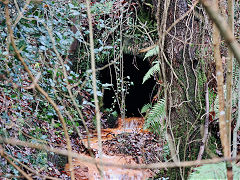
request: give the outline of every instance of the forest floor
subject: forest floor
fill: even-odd
[[[44,106],[37,106],[33,103],[32,99],[25,96],[15,95],[14,89],[9,89],[9,91],[5,91],[0,87],[0,111],[1,115],[0,120],[0,124],[1,136],[15,138],[20,140],[35,143],[45,144],[51,147],[62,149],[66,149],[66,141],[63,134],[61,125],[55,116],[50,113],[44,112]],[[114,128],[109,128],[110,126],[103,112],[101,121],[102,123],[102,137],[104,160],[111,162],[116,162],[126,164],[139,164],[143,163],[147,164],[156,162],[165,161],[169,158],[169,151],[166,142],[156,135],[147,131],[143,131],[144,118],[126,118],[124,122],[119,118]],[[4,144],[4,150],[8,157],[24,171],[38,179],[39,175],[35,176],[33,172],[37,172],[42,178],[53,177],[63,179],[70,179],[67,169],[67,157],[42,150],[33,149],[28,147],[14,146],[8,144]],[[90,156],[87,146],[86,141],[87,134],[80,121],[78,127],[82,137],[80,138],[72,126],[68,126],[73,150],[82,155]],[[158,171],[144,171],[113,169],[104,169],[106,179],[117,179],[110,175],[119,174],[118,179],[140,179],[154,175]],[[91,133],[91,146],[96,158],[98,155],[96,133],[93,123],[94,115],[95,117],[94,108],[87,103],[82,110],[88,127]],[[90,179],[90,177],[98,177],[96,168],[92,165],[75,162],[75,171],[78,179]],[[0,157],[0,178],[15,178],[20,179],[24,177],[14,168],[2,157]],[[89,95],[85,92],[81,94],[83,98],[90,102]],[[18,161],[23,164],[18,164]]]
[[[164,156],[166,157],[167,152],[164,149],[164,142],[159,140],[156,136],[151,133],[147,131],[143,131],[142,126],[144,122],[144,118],[134,117],[130,118],[126,118],[124,122],[119,117],[117,128],[108,128],[102,130],[103,156],[103,162],[115,162],[125,164],[132,164],[130,165],[145,163],[150,163],[162,161]],[[131,179],[137,180],[146,179],[155,175],[155,172],[150,170],[134,170],[124,169],[112,167],[104,167],[103,169],[104,179],[116,179],[120,180],[122,179],[126,180]],[[76,178],[79,179],[90,179],[88,180],[100,179],[98,171],[95,165],[89,163],[85,163],[78,161],[74,162]],[[91,146],[94,150],[96,158],[98,155],[98,143],[96,135],[90,139]],[[82,141],[86,145],[87,141],[86,139]],[[66,170],[69,168],[68,163],[65,168]]]

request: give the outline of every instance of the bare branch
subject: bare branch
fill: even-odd
[[[238,80],[238,116],[237,120],[236,125],[233,131],[233,153],[232,157],[234,157],[234,159],[237,155],[237,142],[238,132],[240,125],[240,80]],[[240,69],[239,72],[240,74]]]
[[[9,159],[7,155],[4,151],[1,145],[0,148],[0,152],[1,156],[7,160],[9,164],[10,164],[18,171],[28,180],[32,180],[32,178],[18,166],[10,159]]]
[[[97,125],[98,143],[99,148],[98,150],[99,158],[101,161],[102,155],[102,148],[101,131],[101,123],[100,119],[101,119],[100,115],[98,99],[97,93],[96,78],[96,71],[95,62],[94,45],[93,32],[92,21],[92,17],[90,8],[90,4],[89,0],[86,0],[87,11],[89,27],[90,48],[91,56],[91,60],[92,78],[92,83],[94,95],[94,99],[96,116]],[[102,180],[103,176],[101,169],[99,169],[101,177]],[[101,163],[100,166],[101,168]]]
[[[237,61],[240,66],[240,46],[236,39],[232,33],[231,29],[228,25],[224,18],[221,16],[216,8],[212,6],[212,1],[206,0],[200,0],[200,1],[206,10],[209,16],[214,22],[219,30],[221,34],[225,39],[226,42],[236,58]]]
[[[219,127],[221,143],[223,148],[224,156],[225,157],[231,157],[231,151],[228,137],[227,126],[226,118],[225,113],[225,103],[223,85],[223,73],[222,60],[220,50],[220,33],[214,21],[213,28],[213,39],[214,53],[214,57],[216,64],[216,71],[217,83],[217,87],[219,102]],[[228,165],[226,166],[227,170],[227,174],[228,180],[229,180],[233,179],[232,168],[227,168],[229,167]],[[218,0],[214,0],[213,7],[213,8],[218,9]],[[230,162],[230,167],[232,167]]]
[[[33,75],[27,64],[26,64],[17,47],[15,43],[13,32],[11,25],[9,11],[8,4],[6,4],[5,7],[5,14],[6,22],[10,39],[15,53],[17,58],[19,59],[27,72],[32,82],[36,82],[36,78]],[[57,114],[62,124],[67,144],[67,148],[70,153],[71,151],[72,151],[70,139],[68,132],[67,126],[63,117],[57,105],[49,96],[46,91],[45,91],[37,84],[35,84],[35,88],[42,94],[53,107]],[[69,153],[68,160],[71,165],[72,160],[71,156]]]
[[[201,160],[202,158],[202,154],[203,156],[204,151],[208,136],[208,132],[209,120],[209,96],[208,87],[208,83],[206,83],[205,91],[206,91],[205,95],[206,107],[206,116],[204,128],[204,132],[201,146],[200,147],[200,148],[197,160]]]
[[[112,163],[107,162],[99,161],[93,158],[81,155],[75,152],[71,152],[72,156],[73,157],[78,159],[84,162],[94,163],[95,164],[100,164],[100,162],[102,166],[110,166],[128,169],[161,169],[165,168],[184,167],[189,167],[199,165],[209,164],[213,164],[226,161],[231,161],[240,159],[240,155],[236,156],[236,158],[217,158],[209,159],[198,161],[199,160],[193,161],[185,161],[174,163],[176,162],[167,162],[161,163],[163,162],[158,163],[146,164],[139,164],[135,165],[127,164]],[[13,138],[4,138],[0,136],[0,142],[2,142],[16,146],[16,145],[21,146],[33,148],[40,149],[52,152],[63,155],[68,156],[68,152],[69,151],[56,148],[54,148],[36,143],[35,144],[18,140]]]
[[[226,85],[227,89],[226,98],[226,119],[229,143],[229,146],[231,146],[231,131],[232,113],[232,93],[233,79],[232,81],[233,75],[233,58],[234,58],[233,54],[229,48],[228,50],[227,71],[226,75],[227,75]],[[234,34],[234,4],[233,0],[228,0],[228,24],[231,29],[232,33],[233,36]]]

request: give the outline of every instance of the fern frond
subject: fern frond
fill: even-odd
[[[156,62],[156,64],[148,70],[148,72],[144,75],[142,84],[153,76],[155,73],[160,72],[160,67],[159,62]]]
[[[152,129],[155,131],[153,132],[158,132],[161,128],[162,125],[161,122],[166,115],[165,110],[165,99],[160,99],[153,107],[150,111],[146,120],[145,121],[144,128],[147,129]]]
[[[159,51],[159,46],[158,46],[154,47],[154,48],[149,50],[145,55],[145,56],[143,60],[144,60],[149,57],[156,55],[158,55]]]
[[[192,172],[189,177],[189,180],[194,180],[199,179],[197,180],[214,179],[227,179],[227,174],[226,163],[224,162],[216,164],[206,164],[202,166],[193,169],[196,170]],[[240,175],[240,169],[237,165],[233,163],[233,170],[234,178],[232,179],[236,180],[239,179]]]
[[[144,105],[141,110],[141,113],[145,113],[153,106],[149,103],[148,103]]]

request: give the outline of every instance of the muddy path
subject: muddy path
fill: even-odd
[[[113,162],[132,165],[142,163],[150,163],[155,161],[150,159],[156,156],[155,152],[157,151],[161,152],[163,144],[159,142],[154,142],[154,137],[153,139],[151,133],[143,129],[144,119],[137,117],[133,117],[131,118],[126,118],[124,122],[120,117],[118,120],[118,128],[113,128],[103,129],[102,133],[103,155],[102,160],[106,162]],[[138,180],[147,179],[154,176],[154,172],[150,170],[134,170],[124,169],[113,167],[102,167],[104,179],[109,180]],[[100,179],[99,171],[94,164],[77,161],[74,161],[74,167],[75,171],[76,179],[83,180],[96,180]],[[90,140],[90,147],[94,150],[96,158],[98,159],[98,146],[97,133]],[[83,142],[86,146],[88,141],[84,138]],[[68,163],[65,168],[67,171],[69,168]],[[157,156],[161,156],[161,153],[157,155]],[[155,148],[151,148],[152,145]],[[160,157],[156,158],[159,159]]]

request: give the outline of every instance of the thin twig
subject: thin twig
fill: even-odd
[[[209,120],[209,98],[208,83],[206,83],[205,91],[206,91],[205,97],[206,105],[206,116],[204,128],[204,132],[201,146],[200,147],[200,148],[197,160],[201,160],[202,158],[202,154],[203,156],[204,151],[208,136],[208,132]]]
[[[18,49],[15,43],[12,27],[11,29],[10,15],[9,14],[8,1],[4,1],[5,7],[5,14],[6,22],[10,39],[15,53],[17,58],[18,59],[19,59],[27,72],[32,82],[36,82],[35,78],[28,66],[25,62]],[[49,96],[46,91],[43,90],[39,85],[40,84],[35,84],[35,88],[42,94],[53,107],[57,114],[62,124],[67,144],[67,148],[70,153],[72,151],[70,139],[68,132],[67,126],[63,117],[57,105]],[[69,153],[68,160],[71,165],[72,163],[72,159],[70,154]]]
[[[234,58],[233,54],[230,49],[229,47],[228,50],[227,70],[226,77],[227,75],[226,84],[227,89],[226,98],[226,116],[227,130],[229,142],[229,146],[231,146],[231,131],[232,113],[232,96],[233,78],[233,58]],[[233,0],[228,0],[228,24],[231,29],[233,36],[234,34],[234,4]]]
[[[16,19],[14,24],[13,27],[15,27],[19,21],[20,21],[23,16],[24,12],[27,8],[31,1],[32,0],[26,0],[26,3],[23,8],[22,11],[17,12],[19,13],[17,18]]]
[[[164,35],[168,34],[175,25],[176,27],[176,23],[177,24],[188,15],[189,15],[190,12],[194,10],[195,7],[199,1],[200,0],[196,0],[189,10],[182,16],[176,20],[176,21],[172,23],[170,27],[164,32]]]
[[[240,64],[240,50],[239,52],[240,46],[236,39],[233,35],[231,29],[228,25],[226,21],[219,13],[217,9],[212,6],[212,1],[206,0],[200,0],[200,1],[206,10],[209,16],[214,22],[219,30],[221,34],[224,38],[226,42],[236,58],[239,66]]]
[[[189,167],[198,165],[209,164],[213,164],[226,161],[231,161],[240,159],[240,155],[236,156],[236,158],[216,158],[203,160],[199,161],[197,160],[193,161],[189,161],[177,162],[178,163],[172,162],[164,162],[148,164],[138,164],[134,165],[128,164],[122,164],[118,163],[108,162],[99,161],[94,158],[88,157],[75,152],[71,152],[72,156],[73,157],[78,159],[84,162],[94,163],[95,164],[100,164],[100,162],[102,166],[109,166],[122,168],[129,169],[161,169],[165,168],[184,167]],[[2,142],[16,146],[16,145],[21,146],[32,148],[40,149],[48,151],[67,156],[69,152],[67,150],[57,149],[59,148],[54,148],[36,143],[35,144],[18,140],[13,138],[5,138],[1,136],[0,137],[0,142]]]
[[[6,153],[4,151],[1,145],[0,146],[0,155],[8,161],[9,163],[10,164],[17,170],[28,180],[32,180],[32,178],[18,166],[12,161],[10,161],[12,160],[8,158]]]
[[[233,131],[233,153],[232,157],[234,157],[234,159],[237,155],[237,134],[239,133],[237,133],[239,129],[240,125],[240,80],[238,80],[238,116],[237,120],[236,125]],[[240,69],[239,72],[240,74]]]
[[[213,24],[213,39],[214,53],[214,57],[216,64],[216,70],[217,86],[219,101],[219,126],[221,141],[223,148],[223,152],[224,150],[225,157],[229,157],[230,151],[230,150],[228,147],[228,140],[226,136],[226,131],[225,112],[225,104],[223,86],[223,72],[222,61],[220,53],[220,34],[216,26],[216,24]],[[217,8],[217,1],[212,5]]]
[[[222,60],[220,50],[220,34],[215,22],[214,21],[213,28],[213,41],[214,53],[214,57],[216,64],[216,71],[217,83],[217,87],[219,102],[219,124],[220,138],[223,149],[224,155],[224,157],[228,158],[231,157],[231,151],[228,137],[227,130],[227,125],[225,113],[225,103],[223,85],[223,73]],[[227,176],[228,180],[229,180],[233,179],[233,175],[230,166],[231,168],[231,163],[227,163],[226,165],[227,171]],[[215,10],[219,9],[218,4],[218,0],[214,0],[212,6]]]
[[[101,119],[100,115],[98,99],[97,92],[96,75],[95,59],[94,48],[93,30],[92,23],[92,17],[91,13],[90,4],[89,0],[86,0],[87,11],[89,27],[90,48],[91,58],[92,79],[92,83],[94,96],[95,109],[97,126],[98,142],[98,151],[100,162],[102,158],[102,148],[101,131],[101,123],[100,119]],[[101,177],[102,180],[103,176],[101,169],[101,163],[99,169],[99,170]]]
[[[17,159],[13,157],[12,156],[5,153],[6,155],[7,156],[12,159],[16,162],[18,163],[25,168],[31,172],[35,174],[39,177],[41,177],[45,179],[59,180],[61,179],[53,177],[42,175],[38,172],[37,171],[30,168],[26,165],[21,162]]]

